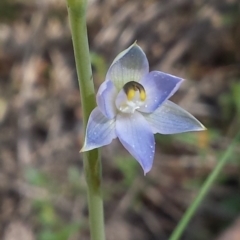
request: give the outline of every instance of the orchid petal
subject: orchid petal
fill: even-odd
[[[97,96],[97,104],[102,113],[109,119],[111,119],[115,117],[116,113],[115,99],[117,95],[117,90],[113,83],[110,81],[104,81],[101,85],[98,91]]]
[[[153,134],[151,128],[147,122],[141,114],[137,112],[133,114],[118,114],[116,121],[116,133],[120,141],[123,145],[135,159],[139,162],[143,169],[145,174],[150,171],[153,163],[155,148],[155,142]]]
[[[173,95],[178,89],[183,80],[183,79],[179,78],[175,76],[158,71],[152,71],[143,78],[140,82],[143,86],[146,92],[146,97],[145,104],[138,110],[142,112],[150,113],[156,110],[162,103]]]
[[[145,54],[139,46],[135,43],[134,44],[130,46],[130,47],[119,54],[115,59],[109,69],[105,80],[112,80],[119,91],[127,82],[134,81],[139,82],[143,77],[145,75],[149,72],[149,66],[148,61]]]
[[[124,90],[122,89],[118,94],[116,98],[115,102],[117,109],[121,110],[120,109],[122,104],[123,105],[125,103],[127,103],[128,99],[126,94]]]
[[[92,112],[89,117],[88,124],[86,130],[85,142],[83,147],[80,152],[88,151],[93,149],[98,148],[111,143],[113,139],[117,137],[116,135],[115,128],[115,119],[110,120],[104,116],[98,107],[96,107]]]
[[[144,114],[144,115],[146,119],[152,127],[154,133],[169,134],[173,134],[192,131],[197,131],[206,130],[206,128],[194,117],[189,113],[177,105],[170,101],[165,101],[157,110],[150,114]]]

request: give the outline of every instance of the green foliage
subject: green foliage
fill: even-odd
[[[240,117],[240,93],[239,95],[240,89],[240,83],[239,81],[235,81],[231,84],[230,89],[231,90],[221,95],[219,101],[223,115],[222,113],[222,117],[226,120],[232,119],[233,116],[236,111],[237,116]]]
[[[56,194],[59,190],[55,181],[51,176],[35,168],[28,168],[25,172],[25,177],[28,182],[33,185],[43,188],[49,192],[49,196],[44,199],[38,199],[33,201],[32,205],[35,212],[36,220],[39,226],[38,236],[38,240],[64,240],[69,238],[73,234],[77,232],[81,228],[81,224],[77,222],[69,223],[65,223],[60,216],[54,204],[53,199],[51,194]],[[84,190],[80,180],[81,176],[79,170],[71,166],[68,170],[68,188],[71,193],[78,193],[79,195],[80,190]]]
[[[38,214],[37,215],[38,222],[43,226],[49,227],[53,227],[57,225],[58,224],[58,220],[55,209],[54,209],[53,205],[50,201],[46,200],[37,200],[33,202],[33,206],[35,210],[36,210]]]
[[[68,179],[70,184],[76,185],[76,187],[79,187],[80,183],[81,175],[79,171],[76,167],[69,167],[68,170]]]
[[[238,117],[240,117],[240,83],[239,81],[237,82],[237,81],[235,82],[231,85],[232,99],[236,109]]]
[[[229,10],[227,11],[221,15],[221,22],[223,25],[224,26],[229,27],[227,26],[231,26],[238,22],[239,18],[239,7],[238,9],[237,0],[235,4],[232,4],[231,8],[227,9]]]
[[[203,141],[199,136],[199,134],[207,134],[207,141],[210,142],[215,141],[220,137],[220,133],[218,129],[210,128],[212,129],[208,129],[206,133],[201,132],[193,133],[192,132],[188,133],[182,133],[174,135],[174,139],[180,142],[185,144],[190,145],[197,147],[198,147],[201,141]]]
[[[78,229],[80,226],[80,224],[74,224],[70,225],[64,226],[61,228],[57,230],[59,231],[53,231],[49,229],[46,229],[40,233],[39,238],[39,240],[64,240],[69,239],[70,236],[78,231]]]
[[[19,8],[23,7],[19,4],[14,3],[14,1],[5,0],[1,0],[0,3],[0,20],[8,21],[12,21],[17,18],[20,11],[19,12]]]
[[[72,194],[77,195],[79,195],[81,193],[85,194],[85,181],[82,176],[79,170],[75,167],[69,167],[68,170],[68,176],[69,188]],[[84,180],[83,182],[82,180],[80,179]]]
[[[234,214],[234,215],[240,212],[240,203],[239,205],[240,199],[240,193],[236,193],[233,195],[227,197],[229,198],[224,199],[224,200],[221,204],[223,209],[224,209],[229,213]]]
[[[35,168],[28,168],[25,172],[25,177],[27,181],[31,184],[36,186],[40,186],[45,187],[43,186],[48,186],[49,182],[49,177],[44,173]]]
[[[173,136],[172,138],[173,135],[168,135],[156,134],[155,137],[156,142],[160,145],[162,146],[160,147],[166,147],[172,144],[173,140]]]
[[[58,215],[54,207],[52,202],[47,200],[37,200],[33,202],[33,207],[37,213],[36,216],[41,228],[38,235],[38,240],[63,240],[68,239],[71,235],[75,233],[80,229],[81,229],[81,225],[79,222],[69,223],[64,223]]]
[[[121,172],[123,175],[123,177],[122,184],[127,187],[131,186],[131,185],[136,177],[138,169],[138,165],[137,161],[130,157],[117,157],[116,159],[116,163],[118,168]]]
[[[99,76],[100,78],[104,79],[106,74],[107,68],[106,63],[104,57],[94,52],[90,52],[91,62],[96,71],[96,72]]]

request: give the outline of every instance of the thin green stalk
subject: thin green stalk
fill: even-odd
[[[68,13],[72,34],[72,38],[77,72],[80,91],[83,114],[83,120],[84,128],[86,129],[87,120],[91,112],[95,106],[95,96],[89,52],[86,22],[86,10],[87,0],[67,0]],[[91,239],[94,240],[105,240],[103,204],[101,185],[101,164],[100,155],[98,150],[93,150],[83,154],[85,177],[86,177],[88,197],[88,204],[90,225]]]
[[[222,169],[229,159],[231,157],[233,150],[240,135],[240,133],[239,133],[234,140],[217,164],[215,168],[208,177],[206,181],[204,183],[198,195],[186,212],[177,226],[170,237],[169,240],[179,240],[183,232],[186,228],[189,222],[208,192]]]

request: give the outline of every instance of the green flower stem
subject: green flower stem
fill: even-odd
[[[179,240],[183,232],[186,228],[189,222],[208,192],[222,169],[227,162],[231,156],[234,148],[236,144],[238,137],[239,139],[240,134],[238,134],[233,142],[221,158],[217,164],[215,168],[204,183],[198,195],[186,212],[177,226],[170,237],[169,240]]]
[[[95,100],[95,93],[94,89],[88,43],[86,23],[86,12],[87,0],[67,0],[68,13],[72,34],[72,38],[74,51],[80,91],[83,114],[83,120],[84,128],[86,128],[88,118],[91,112],[96,105]],[[99,150],[93,150],[83,154],[85,177],[86,177],[88,197],[88,204],[90,225],[91,239],[94,240],[105,240],[103,204],[101,185],[101,163]]]

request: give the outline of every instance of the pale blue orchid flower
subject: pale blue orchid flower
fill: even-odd
[[[158,71],[149,72],[149,65],[145,54],[141,48],[135,43],[119,54],[115,59],[109,69],[105,80],[101,85],[97,94],[97,106],[92,112],[87,123],[85,142],[81,152],[90,150],[110,144],[112,140],[118,137],[120,141],[132,156],[139,162],[143,169],[145,175],[152,167],[155,150],[155,142],[154,133],[167,134],[172,134],[193,131],[200,131],[206,129],[201,123],[189,113],[172,102],[168,100],[178,89],[183,80],[178,77]]]

